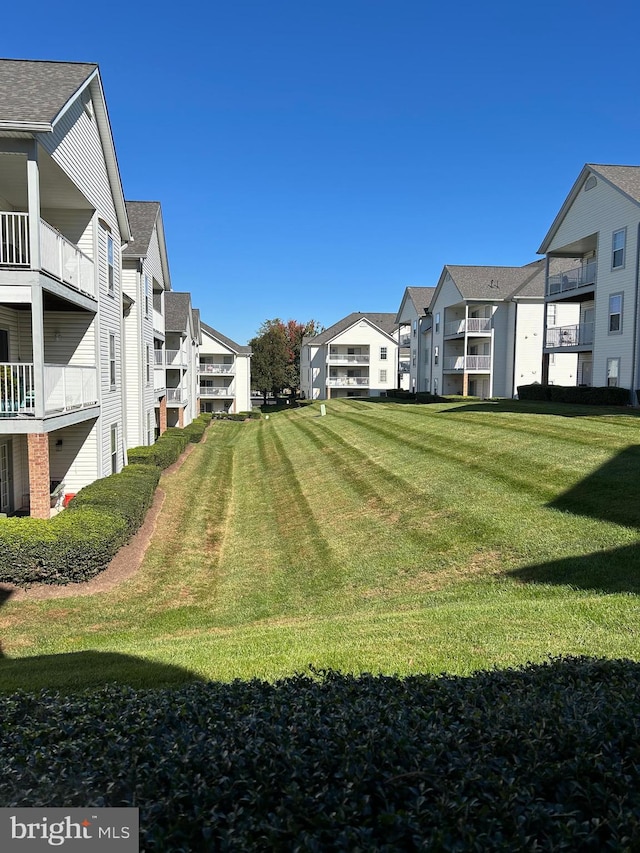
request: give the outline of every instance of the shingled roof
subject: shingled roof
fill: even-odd
[[[441,279],[448,272],[461,295],[463,299],[476,299],[492,301],[502,301],[507,299],[534,278],[543,265],[543,261],[536,261],[531,264],[520,267],[498,266],[469,266],[445,265]],[[543,296],[543,289],[539,295]]]
[[[238,354],[250,354],[252,351],[251,347],[239,345],[234,341],[202,321],[201,324],[202,329],[206,334],[215,339],[234,352]]]
[[[152,202],[126,201],[126,208],[131,228],[133,240],[123,249],[123,255],[131,257],[145,257],[148,251],[150,242],[160,209],[160,202]]]
[[[398,327],[395,313],[363,312],[354,312],[326,329],[318,335],[303,338],[303,344],[310,343],[314,345],[320,345],[328,342],[347,329],[354,325],[361,319],[365,319],[382,331],[391,337]]]
[[[168,332],[175,332],[184,333],[192,328],[193,320],[191,313],[191,294],[172,291],[167,291],[164,296],[165,314],[165,330]]]
[[[0,126],[9,125],[20,127],[26,125],[52,125],[60,112],[78,91],[99,68],[95,63],[82,63],[0,59]]]

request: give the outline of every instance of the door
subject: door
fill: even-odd
[[[587,386],[592,386],[592,361],[583,361],[581,365],[581,371],[580,382],[579,384]]]
[[[11,440],[0,443],[0,512],[7,514],[13,512],[13,489],[12,452],[12,442]]]

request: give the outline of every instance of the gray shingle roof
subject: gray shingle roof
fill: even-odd
[[[593,164],[587,164],[588,168],[597,175],[599,175],[617,187],[633,200],[640,203],[640,166],[609,165]]]
[[[126,208],[133,239],[123,250],[123,255],[130,257],[143,257],[147,254],[151,238],[160,209],[160,202],[150,202],[126,201]]]
[[[10,122],[51,124],[61,110],[96,70],[98,66],[92,63],[80,63],[0,59],[0,122],[10,124]]]
[[[172,291],[167,291],[164,296],[165,304],[165,330],[169,332],[177,332],[184,333],[189,331],[191,327],[190,317],[191,307],[191,297],[190,293],[183,293]]]
[[[375,326],[387,334],[392,336],[398,327],[395,313],[363,312],[354,312],[331,326],[318,335],[304,338],[302,343],[311,343],[314,345],[320,345],[326,343],[331,340],[339,334],[355,324],[359,320],[365,318]]]
[[[201,326],[203,331],[233,351],[239,354],[250,354],[252,351],[251,347],[239,345],[234,341],[221,333],[209,325],[201,321]]]
[[[528,281],[534,272],[532,264],[521,267],[495,266],[469,266],[445,265],[445,269],[451,276],[462,297],[466,299],[480,299],[494,301],[500,301],[508,298]],[[534,264],[541,264],[541,261],[535,261]]]

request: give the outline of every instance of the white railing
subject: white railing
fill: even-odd
[[[546,335],[545,346],[548,348],[571,347],[576,346],[585,346],[593,344],[593,334],[594,326],[593,322],[558,327],[551,327],[546,330]]]
[[[44,364],[44,380],[45,414],[85,408],[97,404],[98,399],[97,388],[97,369],[91,366]]]
[[[328,359],[331,362],[339,362],[351,364],[369,364],[369,355],[361,354],[357,355],[351,354],[346,354],[330,353]]]
[[[157,366],[164,366],[164,351],[161,349],[154,349],[154,364]]]
[[[28,213],[0,212],[0,264],[21,267],[30,267],[28,216]]]
[[[33,365],[20,363],[0,363],[0,417],[15,416],[19,414],[33,414],[35,403],[33,372]]]
[[[487,371],[491,369],[491,356],[485,355],[481,356],[475,355],[470,355],[466,356],[444,357],[443,362],[444,370],[475,371]]]
[[[155,367],[153,372],[154,376],[154,392],[160,391],[166,388],[166,373],[164,367]]]
[[[180,367],[186,365],[186,357],[181,350],[175,350],[165,349],[165,363],[167,367]]]
[[[165,324],[164,315],[160,312],[154,308],[152,313],[153,329],[164,333],[165,328]]]
[[[219,387],[205,386],[201,385],[199,391],[200,395],[206,397],[233,397],[235,393],[231,386],[225,387]]]
[[[199,372],[202,374],[214,374],[227,375],[234,374],[235,370],[235,366],[232,364],[201,362],[199,366]]]
[[[62,281],[87,294],[95,297],[94,265],[92,260],[85,255],[75,246],[47,223],[41,219],[41,268]]]
[[[329,377],[326,384],[330,387],[359,386],[369,386],[369,377]]]
[[[183,393],[182,389],[178,388],[167,388],[167,403],[179,403],[183,402]]]
[[[465,332],[472,333],[489,333],[491,330],[491,318],[469,318],[445,323],[445,335],[448,336],[462,334]]]
[[[547,283],[546,296],[562,293],[583,287],[596,284],[596,278],[597,262],[595,258],[582,266],[549,276]]]

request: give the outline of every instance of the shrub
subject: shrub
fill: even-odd
[[[16,806],[139,806],[142,849],[162,851],[193,850],[631,850],[640,848],[640,746],[637,721],[640,690],[640,664],[631,661],[582,659],[554,660],[516,670],[481,672],[470,678],[421,675],[406,678],[321,674],[320,678],[301,675],[272,684],[253,682],[193,684],[174,690],[136,690],[112,686],[70,698],[48,692],[31,695],[23,691],[0,700],[4,735],[0,744],[0,801]]]
[[[552,385],[542,385],[535,383],[531,385],[518,386],[518,399],[529,401],[549,401],[559,403],[565,403],[598,406],[621,406],[628,405],[630,401],[630,391],[624,388],[614,387],[562,386]]]

